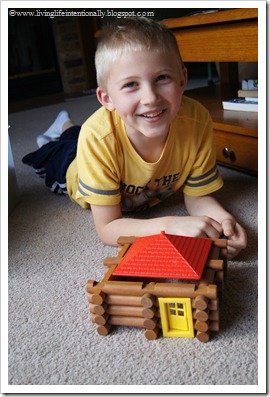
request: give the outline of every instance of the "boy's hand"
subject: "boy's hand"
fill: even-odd
[[[208,238],[219,238],[222,232],[222,225],[215,220],[209,217],[205,216],[189,216],[187,217],[183,216],[178,217],[174,217],[168,218],[170,222],[167,227],[168,233],[173,234],[189,236],[193,237]]]
[[[222,221],[223,234],[228,238],[227,255],[227,259],[231,259],[237,255],[241,250],[246,248],[247,244],[247,236],[245,231],[243,227],[233,219],[226,219]]]

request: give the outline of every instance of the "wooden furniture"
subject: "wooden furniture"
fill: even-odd
[[[217,86],[211,86],[200,89],[187,91],[186,95],[200,101],[209,111],[212,117],[217,151],[217,159],[219,163],[250,173],[257,174],[258,166],[258,114],[251,112],[243,112],[223,110],[222,105],[222,100],[231,99],[237,96],[237,92],[239,88],[238,77],[238,62],[249,62],[258,60],[258,10],[252,8],[248,9],[235,9],[172,19],[161,21],[171,29],[176,37],[182,57],[184,62],[220,62],[220,72],[221,84]]]
[[[95,67],[94,62],[95,44],[94,35],[97,28],[95,18],[85,18],[75,17],[58,18],[51,19],[57,55],[60,70],[64,93],[69,96],[73,97],[96,86]]]
[[[217,160],[219,164],[231,167],[249,173],[256,174],[258,169],[258,113],[254,112],[244,112],[223,110],[221,100],[237,97],[237,92],[233,93],[233,89],[228,89],[228,86],[218,85],[187,91],[186,95],[197,100],[205,106],[209,111],[213,120],[213,125],[217,154]]]

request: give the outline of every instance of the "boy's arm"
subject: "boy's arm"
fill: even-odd
[[[117,245],[117,240],[119,236],[143,236],[157,234],[163,231],[169,234],[182,235],[196,237],[203,237],[218,238],[223,232],[228,238],[228,258],[230,259],[238,254],[247,244],[247,238],[246,233],[242,226],[236,222],[233,216],[224,209],[213,197],[209,196],[193,197],[185,195],[185,202],[187,209],[191,216],[170,216],[146,219],[123,218],[120,205],[107,206],[95,205],[91,205],[91,210],[97,232],[100,238],[105,244],[112,245]]]
[[[229,212],[227,212],[215,198],[211,196],[204,196],[196,197],[184,195],[185,203],[187,210],[191,216],[200,216],[204,215],[211,218],[215,220],[220,224],[222,228],[222,232],[228,239],[228,258],[230,259],[237,255],[242,249],[246,248],[247,244],[247,237],[246,233],[244,229],[235,219]]]
[[[170,216],[147,219],[122,218],[122,215],[120,205],[107,206],[95,205],[91,205],[91,210],[98,235],[105,244],[112,245],[117,245],[117,240],[119,236],[141,236],[157,234],[163,231],[169,234],[182,235],[196,237],[207,237],[218,238],[222,231],[222,227],[217,221],[206,216]]]

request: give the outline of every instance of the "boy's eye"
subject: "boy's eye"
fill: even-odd
[[[133,88],[137,86],[137,83],[135,82],[128,82],[130,83],[126,83],[123,88]]]
[[[159,75],[156,79],[156,81],[165,81],[171,78],[169,77],[171,76],[165,75]]]

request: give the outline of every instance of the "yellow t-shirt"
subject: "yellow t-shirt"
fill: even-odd
[[[86,209],[90,204],[103,205],[113,205],[121,203],[122,210],[134,210],[147,208],[163,200],[181,187],[186,195],[200,196],[209,194],[221,188],[223,183],[216,166],[216,154],[213,140],[212,121],[208,112],[201,104],[184,96],[179,112],[172,121],[165,145],[158,161],[154,163],[146,163],[134,149],[125,131],[125,126],[116,110],[111,112],[102,107],[83,124],[79,137],[77,155],[67,171],[67,187],[70,198]]]

